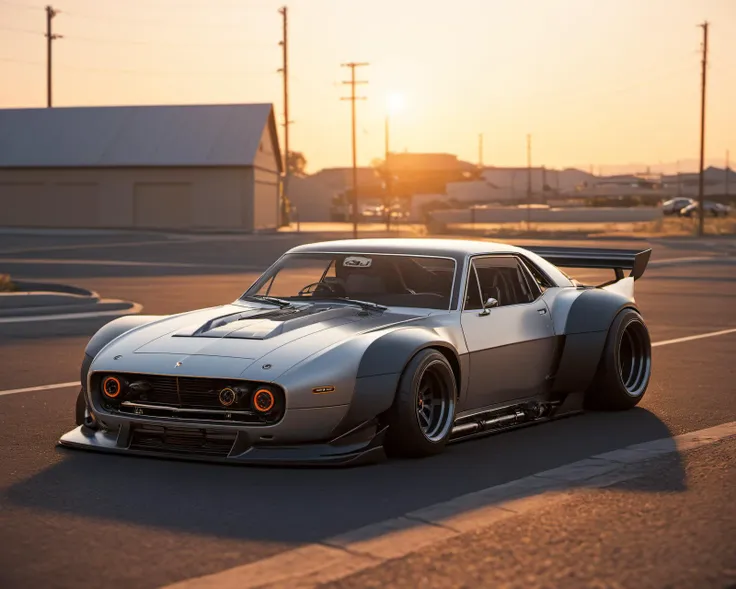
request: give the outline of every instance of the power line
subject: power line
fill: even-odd
[[[107,67],[101,68],[71,65],[67,64],[57,64],[56,67],[64,69],[114,74],[119,73],[137,75],[168,76],[203,77],[207,76],[216,77],[237,77],[242,76],[243,72],[238,70],[218,71],[202,70],[204,71],[181,71],[159,70],[143,70],[128,68],[113,68]],[[273,76],[274,72],[252,72],[245,74],[249,76]]]
[[[5,0],[0,0],[0,4],[5,5],[12,7],[35,11],[39,11],[43,10],[40,6],[32,6],[20,3],[12,2]]]
[[[367,84],[367,81],[357,81],[355,77],[355,68],[370,65],[367,63],[362,63],[350,62],[341,64],[342,67],[349,67],[351,71],[351,79],[348,81],[343,81],[343,84],[347,84],[351,85],[351,97],[342,97],[341,100],[351,100],[352,122],[352,144],[353,166],[353,183],[352,206],[353,238],[357,238],[358,210],[358,190],[357,167],[357,151],[356,128],[356,100],[366,100],[366,97],[360,97],[356,96],[356,85],[361,84]]]
[[[71,40],[95,43],[114,44],[145,45],[181,47],[233,47],[262,46],[266,44],[259,44],[236,42],[205,43],[189,42],[174,42],[150,40],[114,38],[104,37],[92,37],[76,35],[70,35],[65,38]]]
[[[63,13],[76,19],[89,20],[100,22],[126,22],[138,24],[147,24],[168,27],[172,25],[183,28],[196,29],[206,28],[219,29],[242,29],[242,24],[235,22],[221,23],[204,21],[200,19],[195,23],[172,23],[171,20],[163,16],[159,19],[132,17],[117,12],[113,15],[108,15],[100,13],[94,13],[80,12],[76,11],[66,12]],[[180,9],[181,5],[176,7]]]
[[[27,60],[10,58],[0,57],[0,61],[4,62],[17,63],[27,65],[31,65],[44,66],[45,64],[44,62]]]
[[[13,27],[0,27],[0,30],[5,31],[12,32],[29,34],[36,35],[40,35],[44,34],[37,30],[28,29]]]

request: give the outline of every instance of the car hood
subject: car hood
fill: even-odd
[[[177,362],[182,365],[177,374],[210,376],[220,370],[231,376],[244,371],[252,364],[278,349],[288,347],[292,365],[328,347],[333,346],[362,333],[412,321],[428,314],[427,310],[414,313],[366,310],[353,305],[320,303],[300,303],[282,309],[257,305],[248,306],[238,303],[164,318],[125,333],[102,350],[94,362],[93,369],[133,372],[161,372],[170,373]]]

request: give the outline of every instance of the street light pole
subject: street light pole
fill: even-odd
[[[385,191],[386,195],[385,199],[386,231],[390,231],[391,215],[391,172],[388,164],[390,149],[390,115],[387,111],[385,118],[385,154],[384,158],[385,180]]]

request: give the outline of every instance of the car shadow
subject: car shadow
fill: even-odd
[[[266,468],[195,463],[89,453],[58,448],[59,462],[8,488],[2,502],[24,508],[66,514],[94,521],[108,520],[182,533],[239,539],[293,543],[312,542],[457,497],[637,443],[672,437],[666,425],[654,414],[641,408],[614,414],[591,413],[449,446],[442,455],[422,460],[390,461],[377,465],[344,469]],[[676,483],[662,483],[663,488],[647,487],[652,491],[683,491],[686,487],[685,473],[678,459]],[[95,526],[90,526],[85,533],[95,536]]]

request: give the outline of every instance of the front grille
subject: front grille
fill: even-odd
[[[255,410],[253,403],[253,394],[265,384],[248,381],[126,373],[103,374],[97,373],[92,376],[92,389],[105,410],[112,412],[154,417],[247,423],[266,425],[276,423],[283,415],[285,407],[284,393],[278,387],[268,386],[275,399],[272,409],[264,413]],[[108,375],[121,380],[123,390],[119,397],[111,399],[101,393],[101,384]],[[223,403],[220,393],[226,388],[233,389],[236,399],[230,404]]]
[[[130,450],[153,451],[216,457],[227,457],[231,450],[236,438],[235,434],[227,433],[217,433],[205,430],[197,430],[163,427],[149,426],[134,428],[131,433]]]

